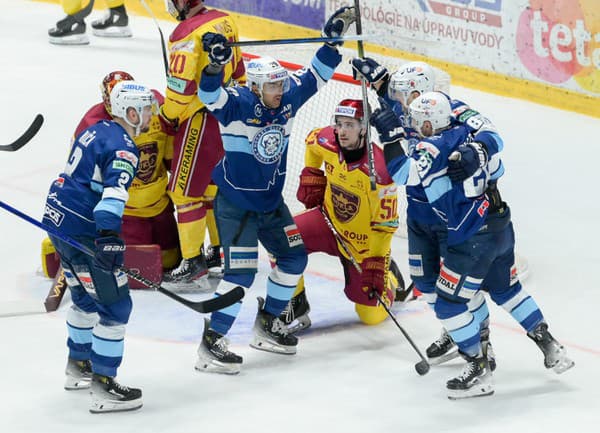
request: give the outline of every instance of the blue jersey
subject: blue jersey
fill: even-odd
[[[217,165],[213,171],[212,177],[219,190],[228,200],[241,208],[254,211],[267,212],[276,209],[283,199],[281,194],[285,179],[289,138],[294,118],[299,108],[330,79],[341,58],[336,49],[325,46],[318,50],[310,66],[290,75],[290,87],[283,95],[279,108],[271,109],[264,106],[259,99],[248,87],[241,86],[222,88],[220,76],[203,74],[198,95],[202,101],[220,122],[225,156]]]
[[[418,142],[413,153],[410,157],[405,155],[399,156],[388,162],[388,170],[396,184],[419,185],[423,188],[426,198],[435,214],[447,225],[448,234],[446,243],[451,246],[462,242],[478,231],[485,222],[489,205],[485,192],[489,178],[489,173],[486,167],[477,171],[474,176],[460,183],[452,183],[450,179],[446,174],[448,166],[448,156],[469,139],[470,129],[464,125],[456,125],[436,135],[425,138]]]
[[[135,176],[138,164],[139,154],[134,142],[121,125],[112,121],[101,121],[81,132],[74,141],[65,170],[51,185],[45,206],[44,223],[55,226],[65,235],[74,236],[97,237],[99,230],[108,230],[120,232],[121,220],[128,195],[127,191]]]

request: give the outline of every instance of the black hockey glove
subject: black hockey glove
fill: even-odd
[[[351,24],[356,21],[356,11],[354,7],[345,6],[337,10],[327,21],[322,31],[322,36],[329,38],[342,37],[346,32]],[[338,41],[336,42],[328,42],[327,44],[331,46],[342,46],[344,41]]]
[[[399,141],[407,136],[398,117],[389,106],[382,101],[379,101],[382,103],[382,107],[375,110],[372,114],[370,120],[370,124],[376,128],[380,138],[381,144],[385,146],[385,145]]]
[[[107,272],[113,272],[118,267],[123,265],[124,259],[124,252],[126,248],[123,240],[118,235],[116,232],[106,231],[102,231],[99,238],[95,240],[96,249],[94,259],[96,265],[103,270]]]
[[[460,145],[456,151],[452,152],[449,158],[448,165],[447,174],[453,182],[461,182],[470,177],[473,176],[478,169],[483,167],[487,164],[488,160],[487,150],[482,143],[474,142],[472,143]]]
[[[218,33],[206,32],[202,38],[203,48],[208,54],[209,59],[212,64],[220,66],[223,66],[230,62],[234,52],[230,46],[226,46],[227,40],[224,36]]]
[[[353,58],[351,62],[353,77],[355,80],[359,80],[363,77],[368,82],[372,84],[387,78],[389,75],[387,68],[371,58],[365,57],[367,58]]]

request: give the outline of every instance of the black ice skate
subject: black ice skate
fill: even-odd
[[[67,15],[65,18],[57,22],[55,27],[49,30],[48,29],[49,41],[50,43],[60,45],[84,45],[89,44],[89,39],[86,33],[86,25],[83,18],[78,18],[72,15]]]
[[[557,374],[561,374],[575,365],[573,361],[567,357],[566,350],[548,331],[548,326],[545,322],[541,322],[535,329],[527,334],[537,345],[544,354],[544,364],[546,368],[554,370]]]
[[[258,297],[258,311],[254,326],[254,339],[249,345],[256,349],[281,354],[295,354],[298,340],[295,336],[289,334],[287,327],[279,317],[270,314],[263,309],[265,302],[263,298]]]
[[[486,356],[482,355],[475,357],[471,357],[462,355],[467,362],[461,374],[455,378],[451,379],[447,382],[448,398],[453,400],[466,398],[492,395],[494,393],[493,384],[492,373]]]
[[[198,360],[194,368],[199,371],[228,374],[236,374],[240,372],[241,365],[243,361],[242,357],[228,350],[229,340],[210,328],[210,321],[205,318],[204,327],[204,331],[201,342],[198,349]]]
[[[305,289],[302,292],[292,298],[284,310],[279,317],[279,318],[287,327],[289,333],[293,334],[303,329],[308,329],[311,325],[311,321],[308,315],[310,311],[310,306],[307,299]],[[296,321],[297,323],[291,324]]]
[[[208,269],[204,255],[201,254],[197,256],[189,259],[182,259],[178,267],[163,276],[163,286],[171,290],[182,292],[200,292],[213,290],[208,281]]]
[[[216,245],[214,246],[210,245],[206,250],[206,254],[205,254],[207,265],[209,272],[209,277],[218,278],[222,278],[223,274],[222,262],[221,251],[221,245]]]
[[[441,336],[429,346],[426,350],[428,360],[431,365],[437,365],[455,358],[459,356],[458,348],[447,331],[443,328]]]
[[[92,27],[92,32],[95,36],[108,37],[131,37],[132,33],[130,28],[128,25],[128,17],[124,5],[118,7],[110,8],[106,14],[102,19],[93,21],[91,25]]]
[[[92,375],[92,368],[90,360],[76,360],[69,358],[67,364],[65,372],[66,377],[64,387],[65,390],[76,390],[89,389],[91,385]]]
[[[92,377],[91,392],[92,402],[89,410],[92,413],[100,413],[135,410],[142,407],[142,390],[135,388],[129,388],[116,382],[115,378],[101,375],[94,373]]]

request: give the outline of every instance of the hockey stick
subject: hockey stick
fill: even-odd
[[[167,79],[169,78],[169,65],[167,53],[166,49],[166,45],[163,32],[154,14],[149,6],[145,0],[140,0],[140,2],[150,16],[153,20],[156,27],[160,35],[162,53],[165,72]]]
[[[28,128],[18,139],[11,143],[6,145],[0,145],[0,151],[14,151],[18,150],[30,141],[37,133],[40,129],[44,121],[44,117],[40,114],[37,114],[35,118],[31,124]]]
[[[143,284],[200,313],[207,313],[222,309],[237,302],[244,296],[244,292],[243,288],[239,286],[218,297],[197,302],[191,301],[179,296],[156,283],[121,265],[118,269],[133,279]],[[32,224],[65,242],[75,248],[92,257],[96,254],[91,249],[71,238],[61,233],[57,230],[34,219],[0,200],[0,207]]]
[[[430,365],[412,339],[399,323],[377,291],[373,290],[372,292],[379,302],[383,307],[388,315],[393,321],[409,343],[417,353],[421,359],[415,366],[417,373],[422,376],[426,374],[430,369]],[[357,271],[362,275],[362,269],[355,258],[353,256],[345,242],[337,232],[331,221],[322,207],[318,207],[326,223],[336,240],[340,245]]]
[[[374,158],[373,145],[371,141],[370,125],[369,122],[371,114],[368,102],[368,98],[366,78],[361,74],[360,78],[362,95],[366,125],[366,132],[365,136],[367,151],[369,176],[370,182],[370,187],[372,191],[376,191],[376,179],[374,163]],[[354,5],[356,12],[356,23],[355,21],[357,35],[362,35],[362,26],[359,0],[354,0]],[[362,40],[357,41],[358,55],[360,58],[364,58],[364,49]]]
[[[350,41],[361,41],[375,37],[372,35],[349,35],[351,36],[329,37],[296,38],[286,39],[258,40],[250,41],[244,41],[226,42],[226,46],[234,47],[272,45],[302,44],[305,43],[326,43]]]

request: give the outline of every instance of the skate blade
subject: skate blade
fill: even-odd
[[[310,318],[306,315],[302,315],[304,316],[301,316],[295,320],[293,325],[291,324],[287,326],[288,331],[290,334],[294,334],[302,330],[309,328],[312,324]]]
[[[222,374],[231,375],[235,375],[240,373],[241,368],[241,364],[233,363],[225,363],[214,360],[210,360],[200,359],[196,362],[195,369],[200,372]]]
[[[253,340],[250,344],[250,347],[260,350],[272,353],[288,355],[296,354],[296,346],[284,346],[265,339],[261,338],[255,336]]]
[[[493,384],[493,380],[491,374],[487,373],[483,378],[479,380],[468,389],[464,390],[447,389],[448,393],[448,399],[452,400],[456,400],[468,398],[488,396],[494,394]]]
[[[88,412],[95,414],[104,413],[118,412],[131,411],[136,410],[142,407],[143,403],[141,398],[133,400],[127,401],[117,401],[97,400],[93,400],[91,405]]]
[[[85,45],[89,44],[89,37],[85,34],[77,34],[79,35],[74,35],[61,37],[57,37],[49,36],[49,43],[56,45]]]
[[[455,346],[443,355],[435,358],[427,358],[430,365],[439,365],[455,358],[459,357],[458,347],[456,346]]]
[[[92,35],[100,37],[117,38],[121,38],[132,37],[132,33],[129,26],[122,27],[110,27],[106,29],[96,29],[92,28]]]
[[[91,388],[91,378],[87,379],[83,379],[79,378],[77,379],[68,377],[65,381],[64,388],[65,390],[70,391],[85,390]]]
[[[213,287],[208,280],[208,275],[203,275],[203,276],[195,280],[187,282],[182,281],[178,281],[164,282],[161,285],[165,288],[175,293],[208,293],[214,291]]]
[[[567,358],[565,358],[557,363],[556,365],[552,367],[553,371],[557,374],[561,374],[573,367],[574,367],[575,363],[571,360]]]

